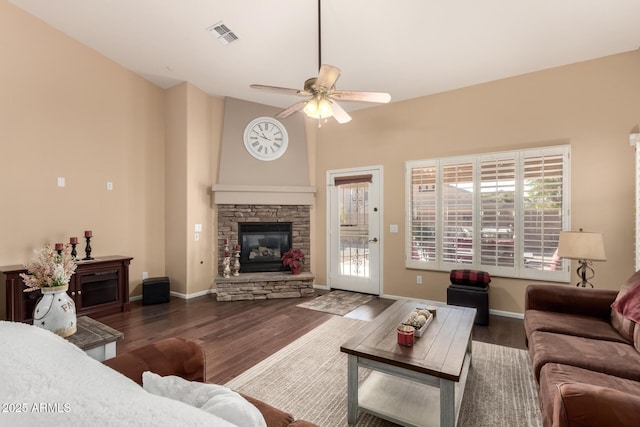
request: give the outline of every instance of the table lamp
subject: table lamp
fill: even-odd
[[[567,231],[561,231],[559,239],[558,252],[559,257],[578,260],[579,266],[576,271],[581,280],[575,285],[585,287],[588,285],[593,288],[593,285],[588,281],[596,275],[591,265],[593,261],[606,261],[604,248],[603,237],[601,233],[585,232],[581,229],[577,232]]]

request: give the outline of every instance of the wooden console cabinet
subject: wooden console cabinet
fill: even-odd
[[[94,317],[130,310],[129,299],[129,267],[132,257],[118,256],[107,256],[88,261],[78,261],[76,271],[70,280],[68,293],[75,301],[77,316],[84,315]],[[33,310],[41,295],[41,291],[23,292],[25,287],[19,273],[26,273],[26,269],[21,265],[0,267],[6,287],[5,312],[4,319],[13,321],[32,322]]]

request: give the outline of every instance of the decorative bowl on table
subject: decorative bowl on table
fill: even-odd
[[[433,319],[433,314],[426,309],[420,308],[416,308],[409,316],[409,318],[402,324],[404,325],[413,326],[415,329],[414,335],[417,337],[421,337],[423,333],[426,329]]]

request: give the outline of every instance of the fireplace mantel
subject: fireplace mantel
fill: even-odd
[[[311,205],[317,188],[310,186],[283,186],[261,185],[214,184],[211,189],[214,194],[214,203],[219,204],[260,204],[264,205],[268,204],[287,205]]]

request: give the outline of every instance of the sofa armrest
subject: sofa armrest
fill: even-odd
[[[614,301],[619,291],[611,290],[586,288],[555,285],[534,284],[527,287],[525,295],[525,310],[532,310],[551,311],[572,314],[585,315],[609,319],[611,311],[611,305]]]
[[[187,380],[204,382],[206,374],[206,357],[199,341],[176,337],[171,337],[122,354],[103,362],[106,365],[130,378],[142,386],[142,372],[150,371],[162,376],[175,375]]]
[[[638,414],[640,414],[640,396],[605,387],[581,383],[563,383],[557,385],[559,392],[556,396],[554,404],[553,427],[606,427],[610,426],[625,427],[634,427],[638,425]]]

